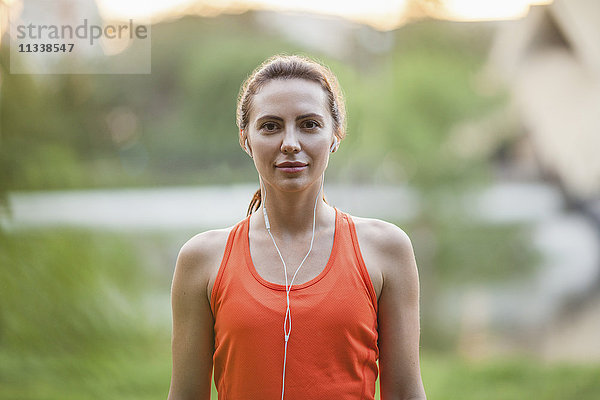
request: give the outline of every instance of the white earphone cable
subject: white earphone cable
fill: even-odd
[[[316,218],[316,208],[320,193],[322,193],[324,181],[324,175],[323,173],[320,189],[315,200],[313,212],[313,216],[312,235],[308,252],[307,252],[302,261],[296,270],[288,286],[287,267],[283,257],[271,232],[270,225],[266,208],[266,188],[264,189],[265,195],[262,207],[266,230],[271,238],[274,245],[283,265],[285,278],[286,300],[287,305],[286,310],[283,328],[284,328],[284,338],[285,342],[282,383],[282,400],[284,400],[285,379],[285,375],[287,356],[287,347],[292,327],[291,311],[290,306],[290,293],[293,283],[298,272],[301,268],[312,250],[315,236]]]

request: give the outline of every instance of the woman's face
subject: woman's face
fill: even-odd
[[[301,79],[274,79],[265,84],[253,98],[247,131],[247,137],[255,165],[264,182],[285,191],[300,191],[317,182],[327,166],[331,147],[334,139],[333,120],[329,111],[326,91],[317,82]]]

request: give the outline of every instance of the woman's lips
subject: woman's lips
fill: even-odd
[[[296,173],[301,171],[305,169],[306,167],[307,166],[303,166],[301,167],[276,167],[280,170],[287,173]]]
[[[290,173],[297,173],[307,168],[307,164],[303,163],[295,162],[285,162],[277,165],[276,164],[276,168],[277,168],[283,172]]]

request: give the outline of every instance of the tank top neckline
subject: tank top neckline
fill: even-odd
[[[293,291],[303,289],[312,286],[325,277],[333,265],[339,244],[341,221],[342,216],[340,211],[334,206],[335,214],[335,222],[333,244],[328,260],[323,270],[318,275],[306,282],[299,284],[294,284],[290,290]],[[249,241],[249,223],[250,215],[244,221],[242,229],[243,245],[243,250],[245,257],[247,266],[250,272],[255,279],[264,286],[271,289],[281,291],[285,291],[286,289],[285,285],[275,283],[266,280],[258,273],[251,257]]]

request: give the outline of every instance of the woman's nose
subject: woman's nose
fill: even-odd
[[[298,153],[301,149],[300,142],[299,144],[298,138],[295,131],[294,132],[295,127],[286,128],[283,139],[281,147],[281,151],[284,153]]]

